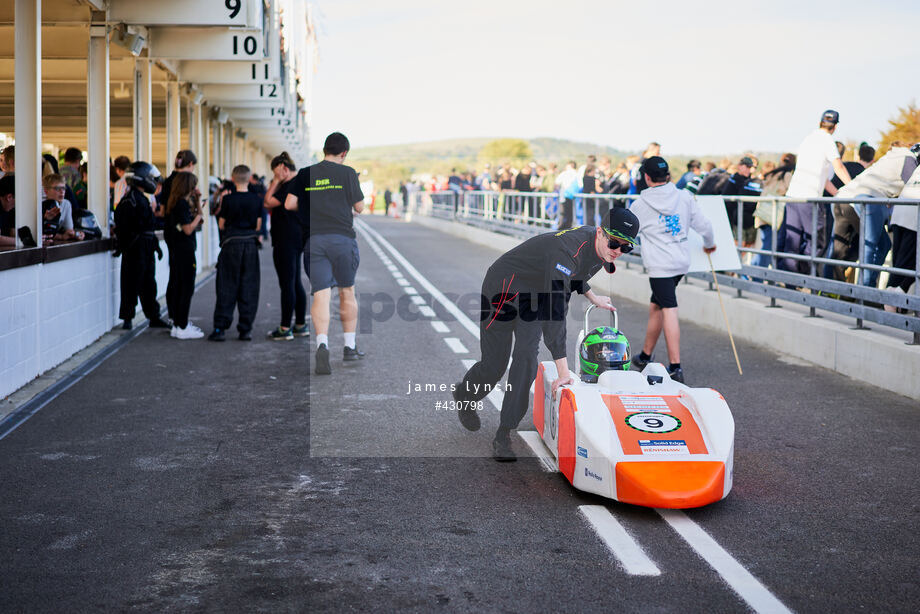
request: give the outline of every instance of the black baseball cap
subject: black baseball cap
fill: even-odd
[[[751,157],[747,156],[743,156],[740,160],[738,164],[740,165],[744,165],[752,168],[754,167],[754,163]]]
[[[636,245],[639,228],[639,219],[630,211],[623,208],[613,208],[606,215],[603,222],[602,227],[608,237],[615,238],[628,242],[631,245]]]
[[[821,121],[835,124],[839,122],[839,114],[837,111],[829,109],[823,113]]]
[[[661,156],[652,156],[644,161],[641,168],[641,172],[648,175],[655,182],[665,181],[669,175],[669,168],[667,162]]]

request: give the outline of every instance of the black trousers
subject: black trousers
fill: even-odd
[[[462,400],[478,401],[484,398],[505,372],[510,356],[511,364],[501,410],[500,424],[502,428],[515,429],[526,414],[529,405],[530,387],[536,376],[539,364],[538,357],[539,344],[542,334],[543,322],[539,320],[527,321],[518,316],[506,321],[492,317],[491,303],[494,297],[501,294],[501,285],[497,290],[487,277],[483,285],[483,307],[480,325],[480,339],[481,359],[467,371],[459,388]]]
[[[296,315],[295,323],[302,324],[306,322],[306,316],[307,296],[301,278],[301,262],[302,250],[300,242],[285,242],[280,239],[277,243],[273,240],[273,261],[278,278],[281,294],[281,326],[290,328],[292,316]]]
[[[227,240],[221,248],[217,263],[216,300],[214,315],[214,328],[228,329],[233,320],[234,307],[238,307],[239,317],[237,328],[239,332],[251,332],[258,305],[260,284],[260,275],[258,249],[256,239],[252,238],[244,240]]]
[[[583,199],[584,217],[583,225],[588,225],[592,226],[595,225],[595,217],[597,210],[598,199],[588,198]]]
[[[910,270],[916,270],[917,232],[894,224],[891,228],[893,237],[892,259],[894,267]],[[914,278],[895,274],[891,274],[886,287],[899,287],[906,293],[914,282]]]
[[[572,227],[573,221],[573,207],[574,203],[572,199],[563,199],[561,206],[561,218],[559,226],[559,229],[567,229]]]
[[[174,325],[180,328],[186,328],[188,322],[190,307],[194,291],[197,268],[195,251],[186,247],[175,245],[169,245],[169,277],[166,294],[166,299],[169,316],[173,321]]]
[[[144,314],[149,319],[159,318],[160,306],[156,299],[157,295],[154,254],[157,239],[153,237],[141,236],[129,247],[122,254],[122,262],[120,276],[121,291],[119,315],[120,319],[129,320],[134,318],[137,303],[139,297]]]

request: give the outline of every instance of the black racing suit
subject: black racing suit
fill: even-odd
[[[534,381],[538,366],[538,345],[541,335],[554,360],[566,357],[566,335],[565,320],[572,291],[585,294],[590,288],[587,282],[604,264],[596,252],[594,244],[596,227],[584,226],[563,231],[536,235],[501,256],[488,270],[482,285],[482,303],[480,327],[481,360],[471,367],[459,385],[458,398],[471,401],[481,401],[504,374],[510,355],[512,359],[501,412],[501,428],[515,429],[527,411],[530,385]],[[613,272],[612,263],[606,270]]]
[[[118,204],[115,213],[116,234],[122,257],[120,277],[121,287],[121,296],[119,314],[119,319],[128,320],[134,318],[137,301],[139,296],[144,313],[149,320],[159,319],[160,306],[157,301],[154,254],[160,251],[157,237],[154,233],[154,215],[147,195],[133,186]]]

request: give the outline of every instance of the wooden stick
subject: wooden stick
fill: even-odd
[[[719,286],[711,259],[711,255],[707,253],[707,257],[709,262],[710,268],[713,278],[719,299],[720,305],[726,325],[739,374],[740,375],[744,375],[742,370],[730,327],[724,305]]]

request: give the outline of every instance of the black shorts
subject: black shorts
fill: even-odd
[[[346,288],[354,286],[356,274],[360,259],[357,241],[353,238],[334,234],[311,235],[308,243],[309,255],[308,268],[311,285],[311,294],[335,286]]]
[[[672,277],[656,278],[649,279],[652,292],[650,302],[663,308],[674,308],[678,307],[676,296],[676,287],[684,275],[677,275]]]

